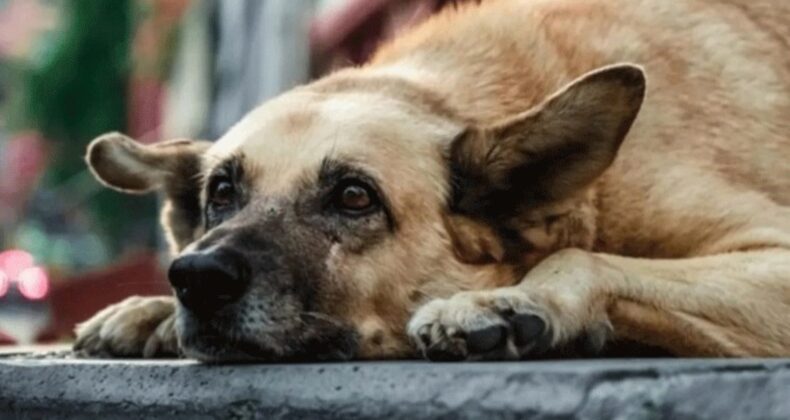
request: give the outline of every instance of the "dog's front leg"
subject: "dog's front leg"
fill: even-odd
[[[492,290],[463,292],[446,299],[432,301],[418,310],[409,324],[409,333],[428,359],[514,359],[540,353],[579,339],[592,349],[601,348],[611,335],[663,348],[677,355],[694,356],[767,356],[790,355],[790,250],[770,249],[673,260],[637,259],[568,249],[557,253],[537,266],[516,286]]]
[[[177,338],[175,330],[175,302],[173,297],[146,297],[134,296],[106,308],[76,327],[76,340],[73,347],[78,355],[94,357],[142,357],[146,358],[170,356],[175,356],[179,354]]]
[[[459,292],[449,298],[431,301],[417,311],[408,326],[408,333],[426,357],[432,360],[498,360],[517,359],[529,354],[538,354],[579,337],[585,337],[591,347],[601,347],[611,328],[606,312],[608,297],[603,286],[607,279],[620,275],[615,268],[605,263],[593,254],[584,251],[568,249],[556,253],[537,266],[516,286],[487,290]]]

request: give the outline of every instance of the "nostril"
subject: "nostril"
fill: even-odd
[[[191,273],[192,269],[191,257],[182,257],[173,261],[168,270],[168,278],[177,296],[182,302],[186,300],[191,289],[189,282],[195,275]],[[196,286],[194,280],[192,286]]]
[[[242,259],[231,252],[220,249],[212,251],[188,254],[174,260],[169,269],[168,274],[169,279],[179,300],[185,307],[198,314],[210,314],[222,307],[238,300],[246,291],[248,284],[248,277]]]

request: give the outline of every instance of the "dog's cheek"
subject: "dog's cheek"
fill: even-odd
[[[290,289],[294,294],[299,296],[305,310],[322,312],[332,316],[337,307],[342,307],[342,301],[346,294],[344,289],[346,282],[340,281],[338,273],[342,265],[334,266],[332,261],[341,262],[342,258],[341,245],[333,241],[331,237],[316,227],[305,223],[294,222],[284,224],[290,227],[280,234],[280,246],[283,252],[282,264],[287,265],[287,271],[292,275]]]
[[[359,342],[358,357],[362,359],[376,359],[405,358],[414,356],[414,350],[405,334],[404,329],[405,321],[402,323],[399,321],[395,323],[385,317],[374,315],[361,320],[356,327],[359,338]]]

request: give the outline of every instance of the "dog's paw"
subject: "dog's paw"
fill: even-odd
[[[563,323],[562,317],[554,314],[547,303],[516,288],[507,288],[488,291],[466,292],[459,293],[447,299],[433,300],[418,310],[408,325],[408,334],[426,358],[437,361],[476,360],[513,360],[532,355],[540,355],[560,344],[568,337],[567,327]],[[608,326],[599,323],[578,334],[591,347],[602,347],[609,330]]]
[[[175,329],[175,303],[172,297],[144,297],[134,296],[106,308],[76,327],[76,339],[73,348],[77,355],[85,357],[142,357],[147,358],[173,356],[178,355],[178,346]]]

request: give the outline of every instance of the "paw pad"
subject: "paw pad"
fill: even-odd
[[[493,325],[479,330],[475,330],[468,333],[466,338],[467,348],[470,353],[486,353],[505,346],[508,336],[508,331],[506,327],[501,325]]]

